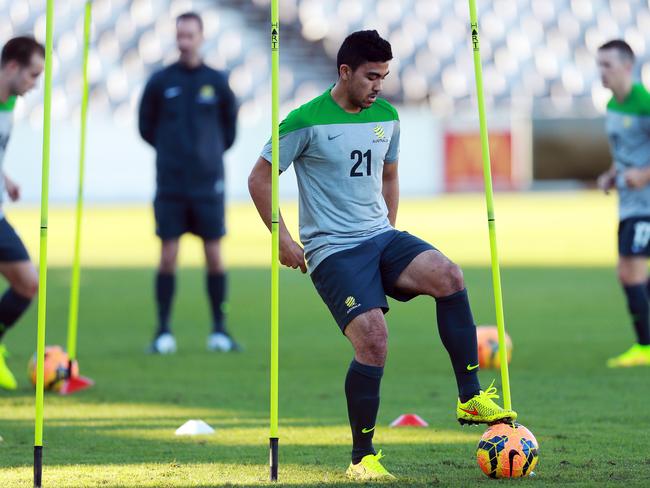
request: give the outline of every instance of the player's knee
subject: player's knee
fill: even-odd
[[[167,253],[163,252],[160,262],[159,269],[161,273],[165,273],[169,274],[174,273],[176,269],[177,257],[176,253],[167,252]]]
[[[35,271],[23,275],[14,283],[11,285],[15,292],[24,297],[29,299],[33,299],[37,294],[39,285],[38,280],[38,276]]]
[[[378,357],[385,358],[387,353],[388,335],[387,330],[384,328],[383,330],[372,336],[369,342],[369,351],[374,355]]]
[[[211,253],[206,253],[206,263],[209,273],[222,273],[225,271],[223,263],[221,256],[219,252],[213,252]]]
[[[382,330],[375,331],[371,334],[369,334],[364,342],[357,347],[357,355],[363,364],[379,366],[383,366],[385,362],[387,354],[388,335],[387,331],[384,327]]]
[[[365,364],[375,366],[384,366],[387,354],[387,337],[371,337],[362,345],[357,348],[356,355],[362,364]]]
[[[24,293],[22,293],[26,298],[33,299],[36,295],[38,292],[39,285],[37,280],[29,283],[25,288]]]
[[[624,286],[630,286],[644,281],[645,269],[640,273],[635,273],[631,267],[619,265],[617,271],[619,282]]]
[[[159,269],[160,273],[171,274],[175,272],[176,265],[175,260],[166,260],[162,259],[160,263]]]
[[[346,334],[350,339],[354,347],[357,359],[363,364],[375,366],[383,366],[386,358],[387,352],[388,333],[383,316],[383,312],[379,309],[375,309],[367,312],[356,318],[351,326],[353,330],[347,329]]]
[[[448,262],[444,270],[444,284],[439,292],[439,296],[448,296],[458,292],[465,288],[463,272],[459,266],[451,262]]]

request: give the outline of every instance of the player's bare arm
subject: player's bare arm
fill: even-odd
[[[16,201],[20,199],[20,186],[17,184],[10,178],[5,174],[3,174],[4,179],[5,183],[5,186],[7,193],[12,201]]]
[[[611,164],[613,165],[605,172],[600,175],[597,181],[598,188],[606,194],[615,187],[616,171],[615,164]]]
[[[395,227],[399,201],[399,188],[398,163],[396,160],[394,163],[384,164],[382,179],[382,193],[388,209],[388,218],[391,226]]]
[[[272,192],[271,188],[272,170],[271,164],[265,159],[260,157],[251,172],[248,179],[248,188],[259,214],[267,228],[271,230],[272,221],[271,210],[271,204]],[[280,258],[280,262],[285,266],[295,269],[300,268],[303,274],[307,272],[304,256],[304,252],[302,248],[292,237],[284,222],[282,216],[280,216],[279,246]]]

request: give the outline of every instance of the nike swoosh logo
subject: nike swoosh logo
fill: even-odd
[[[328,135],[328,140],[330,141],[335,139],[343,135],[343,133],[333,136]]]
[[[473,366],[472,366],[468,364],[467,366],[467,370],[470,371],[471,371],[479,367],[479,364],[477,364]]]
[[[372,432],[374,429],[375,431],[375,426],[373,426],[373,427],[369,429],[365,428],[362,429],[362,433],[365,434]]]
[[[462,411],[471,415],[477,416],[476,415],[480,414],[479,413],[475,407],[473,410],[469,410],[463,409],[461,408]]]
[[[520,455],[520,454],[517,450],[511,449],[509,452],[509,458],[510,472],[510,476],[512,479],[513,469],[513,461],[515,457]]]
[[[170,87],[165,90],[164,93],[164,97],[168,99],[173,98],[181,94],[181,88],[177,86],[173,86],[175,87]]]

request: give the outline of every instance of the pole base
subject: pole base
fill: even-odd
[[[43,446],[34,446],[34,488],[41,488],[42,484],[42,454]]]
[[[278,479],[278,462],[279,442],[279,438],[270,438],[270,481],[276,482]]]

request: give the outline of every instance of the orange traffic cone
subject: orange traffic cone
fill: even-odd
[[[389,427],[428,427],[428,423],[416,414],[402,414],[391,423]]]
[[[90,388],[94,385],[94,381],[92,379],[81,376],[78,375],[78,364],[76,360],[69,362],[67,377],[64,382],[59,391],[59,395],[67,395]]]

